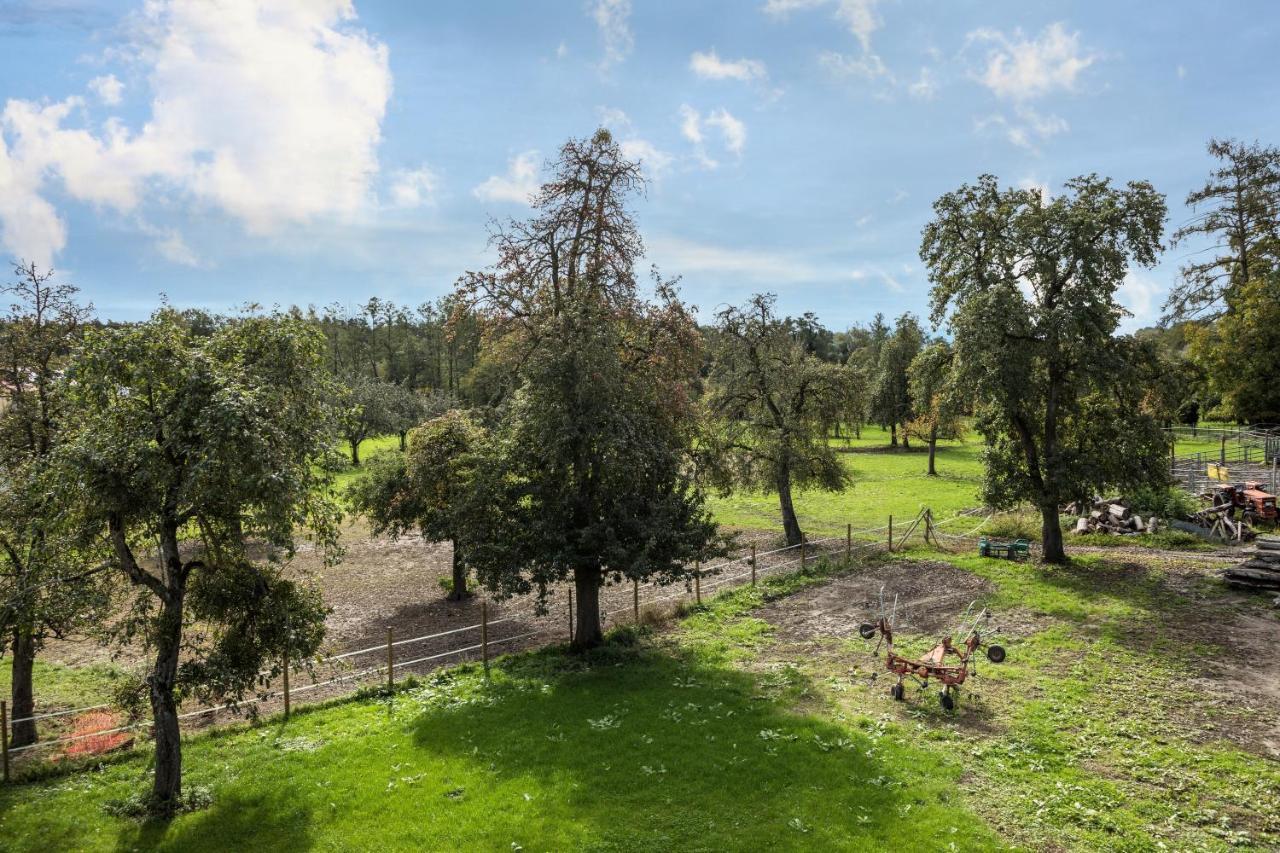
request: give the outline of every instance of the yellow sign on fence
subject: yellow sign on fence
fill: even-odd
[[[1207,477],[1226,483],[1229,479],[1229,474],[1227,466],[1219,464],[1210,464],[1207,468]]]

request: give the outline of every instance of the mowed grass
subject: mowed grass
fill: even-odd
[[[132,756],[87,772],[0,789],[0,835],[7,850],[78,849],[254,850],[283,849],[474,850],[757,850],[998,849],[999,840],[970,810],[956,787],[962,767],[950,756],[889,736],[868,721],[837,719],[812,702],[818,689],[793,672],[758,677],[734,665],[722,646],[697,628],[676,638],[624,633],[594,655],[572,656],[553,650],[500,660],[489,683],[474,666],[451,670],[396,695],[343,703],[234,733],[190,739],[184,752],[188,787],[207,786],[213,805],[164,824],[111,816],[109,807],[148,784],[146,759]]]
[[[884,526],[892,513],[896,523],[908,522],[927,506],[939,521],[981,504],[978,494],[982,478],[981,443],[975,434],[961,441],[939,442],[936,461],[938,476],[927,476],[927,446],[913,442],[911,450],[889,450],[889,432],[876,427],[866,427],[860,439],[830,439],[830,445],[842,451],[839,456],[851,480],[845,489],[835,492],[813,489],[794,490],[793,497],[800,525],[810,537],[841,535],[850,523],[855,529]],[[739,490],[727,496],[714,496],[709,503],[717,521],[729,527],[780,530],[781,518],[777,494]]]
[[[336,472],[333,486],[334,492],[340,501],[344,500],[344,494],[347,488],[363,472],[363,465],[379,453],[390,452],[399,452],[399,439],[397,435],[386,435],[370,438],[361,443],[359,451],[362,466],[354,466],[350,464],[350,445],[346,442],[342,442],[338,449],[344,460],[343,466]]]

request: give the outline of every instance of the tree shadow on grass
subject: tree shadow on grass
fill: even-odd
[[[751,675],[668,649],[644,647],[604,649],[571,671],[547,654],[510,662],[502,676],[464,699],[446,687],[412,725],[415,746],[438,760],[463,764],[455,806],[461,811],[480,809],[493,814],[498,832],[455,836],[434,844],[480,847],[539,844],[526,834],[540,824],[554,822],[556,847],[643,850],[697,849],[894,849],[906,844],[928,848],[988,849],[995,842],[983,825],[966,810],[953,786],[960,770],[929,753],[899,743],[876,728],[851,732],[820,718],[790,713],[784,702],[763,696]],[[553,778],[556,803],[530,801],[520,791],[529,780]],[[483,790],[473,792],[462,777],[483,776]],[[809,688],[797,673],[794,695]],[[459,814],[459,823],[476,826]]]
[[[151,850],[201,851],[255,850],[262,851],[307,850],[314,845],[311,833],[311,810],[294,799],[286,789],[267,794],[247,796],[231,791],[218,795],[208,809],[174,821],[150,821],[129,825],[118,834],[116,848],[120,851]]]

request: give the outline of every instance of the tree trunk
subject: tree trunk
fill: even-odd
[[[34,715],[33,668],[36,655],[36,643],[32,630],[18,625],[14,630],[12,649],[11,718],[16,721],[12,724],[11,746],[17,747],[35,743],[37,739],[37,726],[35,720],[23,720]]]
[[[457,548],[455,543],[453,550],[451,566],[452,570],[452,589],[447,599],[454,601],[459,601],[468,598],[470,594],[467,588],[467,576],[466,565],[457,557]]]
[[[351,463],[354,468],[360,466],[359,447],[360,441],[349,439],[350,449]]]
[[[902,446],[904,450],[910,450],[909,438],[909,434],[904,427],[902,441]]]
[[[181,803],[181,739],[176,701],[174,695],[181,643],[182,617],[184,589],[171,585],[169,589],[169,600],[162,605],[156,643],[157,651],[152,671],[147,680],[154,725],[155,769],[151,807],[156,814],[162,816],[171,815]]]
[[[891,434],[891,442],[890,447],[895,448],[898,446],[897,432],[896,427],[896,423],[890,424]]]
[[[399,448],[401,452],[405,452],[407,447],[407,431],[402,431],[398,432],[399,440]]]
[[[1042,505],[1042,558],[1045,563],[1058,564],[1065,564],[1067,561],[1064,548],[1062,531],[1060,526],[1058,508],[1057,503]]]
[[[937,476],[935,464],[937,433],[937,426],[931,427],[928,446],[929,453],[928,458],[928,467],[927,474],[930,476]]]
[[[798,545],[802,540],[802,532],[797,519],[793,504],[789,469],[784,468],[778,473],[777,486],[785,535],[788,546]]]
[[[600,645],[603,639],[600,611],[599,593],[602,580],[602,572],[600,567],[595,565],[579,565],[574,570],[576,621],[574,637],[571,647],[575,650],[584,650]]]

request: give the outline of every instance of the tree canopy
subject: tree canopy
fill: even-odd
[[[122,638],[140,638],[155,655],[145,684],[154,722],[156,763],[151,806],[161,814],[174,810],[181,799],[181,744],[176,705],[188,694],[205,701],[236,700],[279,673],[284,649],[304,658],[316,652],[322,636],[324,609],[316,592],[282,576],[278,561],[292,554],[299,529],[307,529],[331,557],[337,554],[337,511],[326,496],[335,414],[331,407],[335,389],[323,366],[323,336],[298,318],[251,316],[231,320],[199,338],[176,312],[163,308],[144,323],[89,333],[59,387],[67,406],[67,434],[59,452],[59,495],[85,530],[108,541],[115,575],[137,594],[137,604],[119,627]],[[252,559],[247,541],[267,551],[268,561]],[[197,633],[184,630],[193,620],[204,626]],[[159,547],[155,562],[146,556],[152,546]]]
[[[1159,250],[1165,211],[1164,198],[1144,181],[1113,188],[1109,180],[1090,175],[1069,180],[1062,194],[1050,199],[1037,190],[1000,189],[995,177],[987,175],[937,199],[934,219],[924,230],[921,255],[932,279],[932,316],[935,324],[947,320],[954,338],[957,377],[977,400],[977,426],[987,442],[984,493],[991,506],[1008,506],[1019,500],[1031,501],[1042,513],[1044,560],[1065,561],[1058,505],[1109,487],[1126,488],[1162,480],[1167,444],[1156,418],[1140,410],[1141,388],[1136,381],[1141,351],[1115,332],[1124,312],[1115,295],[1132,264],[1152,266]]]

